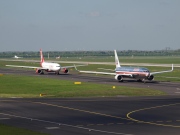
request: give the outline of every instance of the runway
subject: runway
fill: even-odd
[[[105,76],[98,76],[82,75],[76,74],[61,75],[47,74],[40,76],[42,77],[53,78],[61,80],[61,79],[77,81],[99,83],[103,84],[128,86],[135,87],[141,87],[143,88],[148,87],[161,90],[167,92],[168,96],[154,97],[123,97],[123,96],[107,98],[102,97],[100,98],[57,98],[53,99],[47,98],[32,99],[12,98],[5,99],[5,98],[0,99],[0,123],[11,125],[54,135],[106,135],[162,135],[180,135],[180,95],[179,93],[180,83],[160,82],[155,81],[150,83],[139,83],[133,80],[125,81],[122,83],[117,82],[112,78]],[[9,69],[0,69],[0,73],[5,74],[19,74],[35,76],[39,76],[34,73],[34,71],[29,71]]]

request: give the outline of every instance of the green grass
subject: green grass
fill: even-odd
[[[135,57],[127,56],[119,56],[119,58],[120,62],[125,63],[148,63],[165,64],[180,64],[180,57],[178,56],[133,56]],[[87,57],[63,57],[60,59],[51,58],[49,59],[45,58],[45,62],[46,60],[53,61],[80,61],[97,62],[114,62],[114,56],[94,56],[90,57],[86,56]],[[25,58],[19,60],[33,60],[40,61],[40,58],[33,58],[31,59]],[[8,59],[11,60],[16,60],[14,59]]]
[[[46,97],[92,97],[113,96],[123,95],[128,96],[147,96],[160,95],[164,95],[165,93],[161,91],[157,90],[140,88],[129,87],[121,86],[117,86],[114,90],[112,85],[106,85],[81,82],[83,83],[79,85],[75,85],[73,81],[69,81],[53,79],[48,78],[36,77],[29,76],[11,75],[2,75],[4,76],[0,76],[0,97],[25,97],[29,98],[34,97],[39,97],[41,93],[42,94],[46,94],[45,98]]]
[[[4,124],[0,124],[0,135],[47,135],[49,134],[41,133],[37,132],[25,129],[19,128],[14,127],[5,125]]]
[[[129,56],[124,57],[126,56],[119,56],[119,58],[120,62],[125,63],[148,63],[165,64],[180,64],[180,57],[174,56],[152,56],[150,57],[144,56],[145,57],[141,56],[135,56],[132,58],[131,56],[127,57]],[[110,56],[107,57],[106,55],[105,57],[99,56],[95,57],[96,56],[92,57],[81,57],[81,59],[72,57],[71,59],[71,57],[67,58],[63,58],[59,60],[66,61],[81,61],[98,62],[114,62],[114,56],[110,57]],[[52,58],[51,60],[53,60]]]

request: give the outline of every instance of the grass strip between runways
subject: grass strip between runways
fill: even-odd
[[[15,127],[9,126],[2,124],[0,124],[0,135],[47,135],[49,134],[41,133],[37,132],[25,129],[21,128],[17,128]]]
[[[29,98],[36,97],[40,97],[40,93],[41,94],[45,97],[99,97],[106,96],[122,96],[120,95],[129,96],[154,96],[165,95],[165,93],[161,91],[148,88],[139,88],[131,87],[119,86],[115,86],[115,88],[114,89],[112,85],[90,83],[82,82],[82,84],[75,85],[73,81],[62,80],[47,78],[29,76],[13,75],[4,75],[0,77],[0,97],[25,97]]]

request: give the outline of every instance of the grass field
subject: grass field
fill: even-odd
[[[14,127],[5,125],[4,124],[0,124],[0,135],[48,135],[48,134],[36,132],[30,130],[19,128]]]
[[[122,95],[127,96],[151,96],[162,95],[166,94],[162,92],[157,90],[140,88],[128,87],[120,86],[116,86],[115,90],[112,85],[106,85],[82,82],[82,84],[76,85],[75,85],[73,81],[69,81],[53,79],[48,78],[36,77],[29,76],[11,75],[2,75],[4,76],[0,76],[0,97],[24,97],[28,98],[35,97],[39,97],[41,93],[42,94],[45,94],[45,97],[105,97]]]
[[[153,56],[149,57],[145,56],[144,57],[142,56],[126,57],[125,56],[121,57],[119,55],[119,61],[122,63],[148,63],[165,64],[180,64],[180,57],[170,56]],[[95,57],[77,57],[71,58],[73,57],[63,58],[63,57],[59,60],[66,61],[81,61],[98,62],[114,62],[114,56],[110,57],[111,56],[106,57],[108,56],[103,57],[101,56],[97,57],[93,56]],[[54,59],[49,59],[52,60],[56,60]]]
[[[129,56],[119,56],[119,58],[120,62],[125,63],[148,63],[165,64],[180,64],[180,56],[133,56],[135,57]],[[45,60],[56,61],[81,61],[85,62],[83,61],[94,62],[114,62],[114,56],[87,56],[83,57],[84,56],[80,57],[61,57],[61,59],[55,59],[55,57],[50,57],[49,59],[45,57]],[[29,58],[25,58],[21,59],[18,60],[35,60],[39,61],[41,59],[39,58],[35,58],[27,59]],[[9,60],[17,60],[15,59],[9,58]]]

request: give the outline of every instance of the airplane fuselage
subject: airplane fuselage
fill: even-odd
[[[60,70],[61,68],[60,64],[56,63],[52,63],[45,62],[41,63],[41,66],[46,69],[48,69],[44,71],[51,72],[55,72]]]
[[[15,55],[13,58],[18,59],[23,57],[19,57]]]
[[[141,79],[145,79],[149,77],[150,73],[150,71],[146,68],[140,68],[136,67],[138,68],[132,67],[117,67],[115,70],[115,71],[117,75],[120,74],[124,77],[130,78]]]

